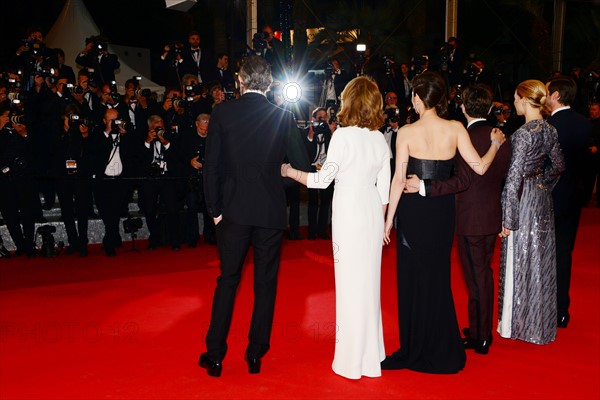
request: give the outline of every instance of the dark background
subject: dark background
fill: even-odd
[[[326,26],[333,32],[358,27],[362,30],[358,41],[367,43],[374,61],[385,54],[394,56],[397,61],[409,61],[413,55],[432,53],[444,42],[445,0],[366,1],[360,0],[339,1],[323,0],[259,0],[259,26],[268,21],[277,29],[286,24],[285,8],[289,9],[289,25],[298,32],[304,27]],[[545,79],[552,71],[552,42],[553,0],[460,0],[459,5],[458,32],[459,43],[467,52],[482,58],[488,67],[503,74],[509,84],[528,78]],[[245,51],[245,0],[201,0],[187,12],[167,10],[163,0],[84,0],[85,5],[104,35],[114,44],[150,48],[153,62],[158,58],[160,50],[165,43],[172,41],[186,42],[187,33],[192,30],[200,31],[203,47],[218,52],[225,51],[235,58]],[[589,68],[600,69],[596,64],[600,58],[600,1],[568,1],[563,54],[563,72],[568,73],[574,65]],[[26,34],[27,26],[38,26],[45,35],[51,29],[64,4],[65,0],[23,0],[5,2],[0,34],[0,65],[4,66]],[[298,71],[322,62],[335,38],[325,35],[308,46],[298,34],[294,54]],[[351,63],[355,55],[353,51],[356,42],[351,42],[340,55],[343,63]],[[73,60],[66,60],[67,65],[75,66]],[[81,38],[82,49],[85,38]]]

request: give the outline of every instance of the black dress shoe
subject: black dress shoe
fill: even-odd
[[[286,236],[288,240],[303,240],[304,238],[300,233],[294,230],[295,231],[289,231]]]
[[[331,236],[326,232],[322,232],[324,233],[319,233],[318,236],[320,239],[327,240],[331,240]]]
[[[115,249],[109,248],[105,248],[105,252],[108,257],[114,257],[116,256],[116,252]]]
[[[560,328],[567,328],[568,324],[570,320],[570,315],[567,313],[566,315],[562,315],[558,317],[557,323],[557,327]]]
[[[88,252],[87,245],[81,245],[79,249],[80,258],[81,257],[86,257],[88,256]]]
[[[475,353],[482,354],[488,354],[490,345],[492,344],[492,338],[484,340],[480,340],[469,338],[463,338],[464,349],[474,349]]]
[[[214,377],[220,377],[222,370],[222,365],[220,361],[214,361],[209,358],[207,353],[202,353],[199,360],[198,365],[201,367],[206,369],[208,375]]]
[[[75,253],[76,251],[77,253],[77,247],[75,246],[69,246],[64,252],[65,255],[70,255]]]
[[[308,240],[316,240],[317,236],[315,233],[309,233],[308,236]]]
[[[261,359],[259,358],[250,358],[246,353],[245,358],[248,366],[248,370],[249,374],[256,374],[260,373],[261,365]]]

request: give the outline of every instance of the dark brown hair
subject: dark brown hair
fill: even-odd
[[[428,109],[435,108],[438,115],[442,117],[446,116],[448,112],[447,105],[447,89],[443,78],[437,73],[431,71],[427,71],[412,78],[413,93],[418,95],[427,110]]]

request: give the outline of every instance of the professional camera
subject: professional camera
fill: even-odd
[[[9,123],[13,124],[11,125],[25,124],[25,116],[21,114],[17,114],[13,115],[9,115]]]
[[[42,243],[41,254],[44,257],[55,257],[58,255],[56,249],[56,243],[53,235],[56,231],[56,227],[51,225],[44,225],[37,228],[36,234],[40,235],[42,239]]]
[[[191,98],[191,102],[188,97],[184,98],[178,97],[173,97],[172,99],[172,103],[173,107],[184,108],[190,103],[193,102],[193,98]]]
[[[116,119],[114,120],[113,120],[111,125],[111,129],[115,131],[118,130],[119,126],[123,128],[125,131],[129,132],[133,130],[134,128],[132,123],[125,120],[120,119]]]
[[[450,44],[446,42],[440,48],[438,54],[440,65],[440,69],[443,71],[448,71],[448,62],[450,61],[450,57],[452,53],[453,48]]]
[[[400,109],[398,108],[390,108],[386,110],[385,109],[386,118],[386,122],[391,122],[395,123],[399,122],[400,118]]]
[[[385,55],[383,57],[383,63],[385,70],[385,74],[388,76],[392,75],[392,72],[393,66],[395,63],[393,56],[389,56]]]
[[[70,114],[72,115],[69,115],[69,122],[76,126],[83,125],[87,126],[91,126],[93,125],[93,121],[89,119],[83,118],[78,115],[74,114]]]
[[[201,94],[202,92],[202,85],[200,84],[197,84],[193,85],[186,85],[184,88],[184,94],[186,98],[193,97]]]
[[[108,40],[100,35],[96,35],[98,36],[91,36],[85,39],[86,47],[89,43],[93,43],[92,51],[95,53],[98,53],[102,51],[108,51]]]
[[[225,97],[225,101],[227,101],[235,99],[235,92],[231,91],[224,91]]]
[[[131,234],[135,234],[138,230],[142,228],[143,224],[143,222],[141,218],[135,218],[129,217],[123,221],[123,228],[125,233]]]
[[[258,54],[262,55],[266,47],[266,39],[267,41],[269,35],[265,32],[260,32],[262,33],[255,33],[253,36],[252,42],[253,46],[253,50]]]
[[[422,73],[426,64],[428,63],[428,59],[426,56],[422,55],[423,56],[418,56],[414,57],[413,61],[413,65],[411,66],[411,70],[413,71],[415,75],[418,75]]]
[[[10,91],[14,91],[18,90],[22,87],[22,83],[18,80],[14,78],[8,78],[7,83],[8,83],[7,88]]]
[[[164,175],[165,170],[164,169],[164,164],[163,160],[158,162],[154,162],[150,165],[148,173],[149,177],[155,178]]]
[[[150,89],[144,88],[145,89],[141,89],[137,88],[139,89],[135,89],[134,94],[136,96],[142,96],[147,98],[151,97],[152,93]]]
[[[324,121],[313,121],[312,123],[312,127],[315,134],[324,134],[329,133],[329,128],[326,122]]]
[[[456,93],[455,98],[456,96],[457,101],[461,101],[461,103],[463,99],[462,92],[462,86],[461,84],[457,84],[456,87]]]

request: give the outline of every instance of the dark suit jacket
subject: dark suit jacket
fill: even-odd
[[[192,55],[190,47],[188,46],[181,52],[182,60],[183,60],[179,65],[179,78],[183,78],[184,74],[192,74],[196,76],[200,75],[203,83],[205,85],[217,79],[215,67],[215,63],[211,55],[206,49],[201,49],[200,61],[197,65]]]
[[[460,155],[456,154],[455,174],[451,179],[431,181],[431,187],[426,183],[427,194],[435,196],[453,193],[457,193],[456,198],[456,234],[473,236],[480,235],[489,235],[499,233],[502,227],[501,195],[512,153],[510,141],[506,141],[501,147],[490,167],[483,176],[476,174]],[[468,130],[473,145],[481,157],[487,152],[490,146],[490,133],[492,128],[485,120],[471,125]]]
[[[104,83],[109,83],[115,79],[115,70],[121,66],[117,56],[114,54],[107,54],[102,56],[99,63],[96,56],[88,53],[84,55],[80,54],[76,57],[76,63],[84,67],[94,69],[93,78],[98,86]]]
[[[552,116],[548,118],[548,122],[556,128],[561,149],[562,149],[565,162],[565,170],[553,190],[554,207],[555,211],[562,211],[578,207],[582,207],[583,199],[585,193],[583,180],[585,164],[585,158],[590,141],[591,135],[591,124],[587,119],[572,109],[567,109],[558,112]]]
[[[224,103],[215,108],[211,116],[205,156],[204,179],[205,200],[210,215],[214,217],[221,215],[227,220],[236,224],[284,230],[287,224],[286,201],[283,179],[280,170],[287,153],[290,136],[297,128],[292,114],[270,103],[263,95],[256,93],[246,93],[239,99]]]
[[[303,129],[303,134],[302,136],[308,157],[309,163],[312,164],[317,156],[318,149],[317,136],[316,132],[312,141],[308,140],[308,136],[309,128]],[[325,148],[325,153],[327,153],[328,149],[331,139],[331,134],[329,128],[323,137]],[[312,172],[316,172],[316,168],[314,166],[310,166]]]

